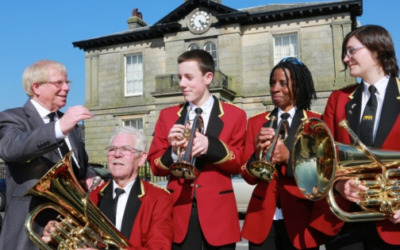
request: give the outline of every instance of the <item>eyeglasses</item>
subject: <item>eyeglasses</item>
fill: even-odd
[[[68,80],[64,81],[60,80],[61,81],[55,81],[41,82],[37,84],[44,84],[48,83],[53,85],[57,87],[57,88],[61,88],[62,87],[64,83],[68,85],[70,87],[72,85],[72,81]]]
[[[117,154],[117,150],[125,156],[130,156],[134,153],[132,152],[143,152],[141,151],[136,149],[131,147],[131,146],[126,145],[124,146],[119,147],[113,146],[109,146],[105,148],[106,151],[108,156],[113,156]]]
[[[304,64],[301,61],[294,57],[286,57],[282,59],[279,63],[288,62],[293,64],[302,65]]]
[[[343,57],[347,56],[346,55],[350,57],[354,54],[356,54],[354,53],[360,49],[365,48],[365,46],[359,46],[357,47],[353,47],[347,48],[346,53]]]

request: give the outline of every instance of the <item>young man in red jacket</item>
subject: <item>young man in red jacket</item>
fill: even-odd
[[[164,109],[160,113],[155,129],[154,136],[149,152],[148,160],[155,176],[169,176],[169,181],[167,187],[173,197],[174,207],[173,211],[174,231],[173,249],[235,249],[236,242],[241,241],[238,214],[230,175],[240,173],[246,125],[246,115],[244,111],[230,104],[222,102],[217,98],[211,95],[209,87],[213,79],[214,71],[214,62],[212,57],[208,52],[201,50],[192,50],[184,53],[178,57],[179,71],[179,84],[182,91],[185,103]],[[177,162],[178,147],[186,148],[188,142],[182,137],[185,121],[192,121],[199,107],[204,126],[204,133],[196,132],[192,145],[191,155],[195,157],[196,177],[190,180],[177,177],[171,174],[171,165]]]

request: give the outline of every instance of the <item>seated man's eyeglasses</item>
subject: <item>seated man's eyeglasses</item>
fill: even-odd
[[[124,146],[119,147],[113,146],[109,146],[105,148],[106,151],[108,156],[113,156],[117,154],[117,150],[118,151],[125,156],[129,156],[133,154],[135,152],[143,152],[141,151],[136,149],[131,147],[131,146],[126,145]]]

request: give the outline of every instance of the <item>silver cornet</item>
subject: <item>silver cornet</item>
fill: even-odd
[[[281,138],[284,142],[288,136],[288,130],[289,126],[287,120],[282,119],[279,123],[275,131],[275,136],[272,141],[269,150],[263,157],[264,149],[260,150],[259,157],[258,155],[258,160],[251,162],[248,168],[249,172],[258,178],[270,182],[273,178],[275,174],[276,170],[275,165],[271,162],[271,158],[277,142],[279,138],[282,126],[284,130],[284,134]],[[270,128],[272,128],[273,124],[277,117],[273,116],[271,118]]]
[[[182,134],[188,143],[185,153],[182,157],[181,152],[181,147],[178,147],[177,151],[177,155],[178,159],[177,162],[173,163],[170,167],[171,174],[180,178],[189,180],[194,179],[198,176],[198,170],[195,166],[195,157],[192,157],[192,146],[196,131],[203,133],[204,125],[202,117],[200,116],[202,111],[201,109],[195,109],[196,115],[193,121],[192,128],[185,128]]]

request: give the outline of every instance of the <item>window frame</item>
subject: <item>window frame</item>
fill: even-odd
[[[134,120],[139,120],[139,118],[142,122],[142,128],[140,129],[135,126],[132,126],[137,129],[143,133],[145,134],[145,116],[143,115],[128,115],[126,116],[121,116],[119,117],[120,121],[120,126],[123,127],[128,126],[124,123],[127,121]]]
[[[144,70],[143,53],[139,53],[132,53],[124,55],[124,96],[126,97],[135,96],[139,96],[143,95],[144,83]],[[141,90],[137,92],[129,93],[127,92],[128,88],[128,74],[127,70],[128,62],[128,57],[133,57],[135,56],[140,56],[141,58],[141,69],[139,73],[141,78]]]
[[[219,62],[218,47],[217,38],[209,38],[207,39],[186,41],[186,50],[189,51],[190,46],[194,45],[192,44],[197,44],[200,48],[201,49],[206,51],[208,50],[205,50],[205,45],[206,47],[207,43],[213,43],[215,46],[216,53],[216,58],[213,57],[216,69],[219,68]]]
[[[273,65],[275,65],[281,60],[286,57],[294,57],[300,59],[300,43],[299,32],[295,31],[294,32],[290,32],[282,33],[272,34],[272,38],[273,56]],[[294,49],[294,51],[289,51],[289,54],[285,54],[277,55],[276,40],[279,36],[282,40],[285,37],[293,37],[291,36],[296,36],[296,45]],[[290,40],[289,44],[289,49],[292,44]]]

